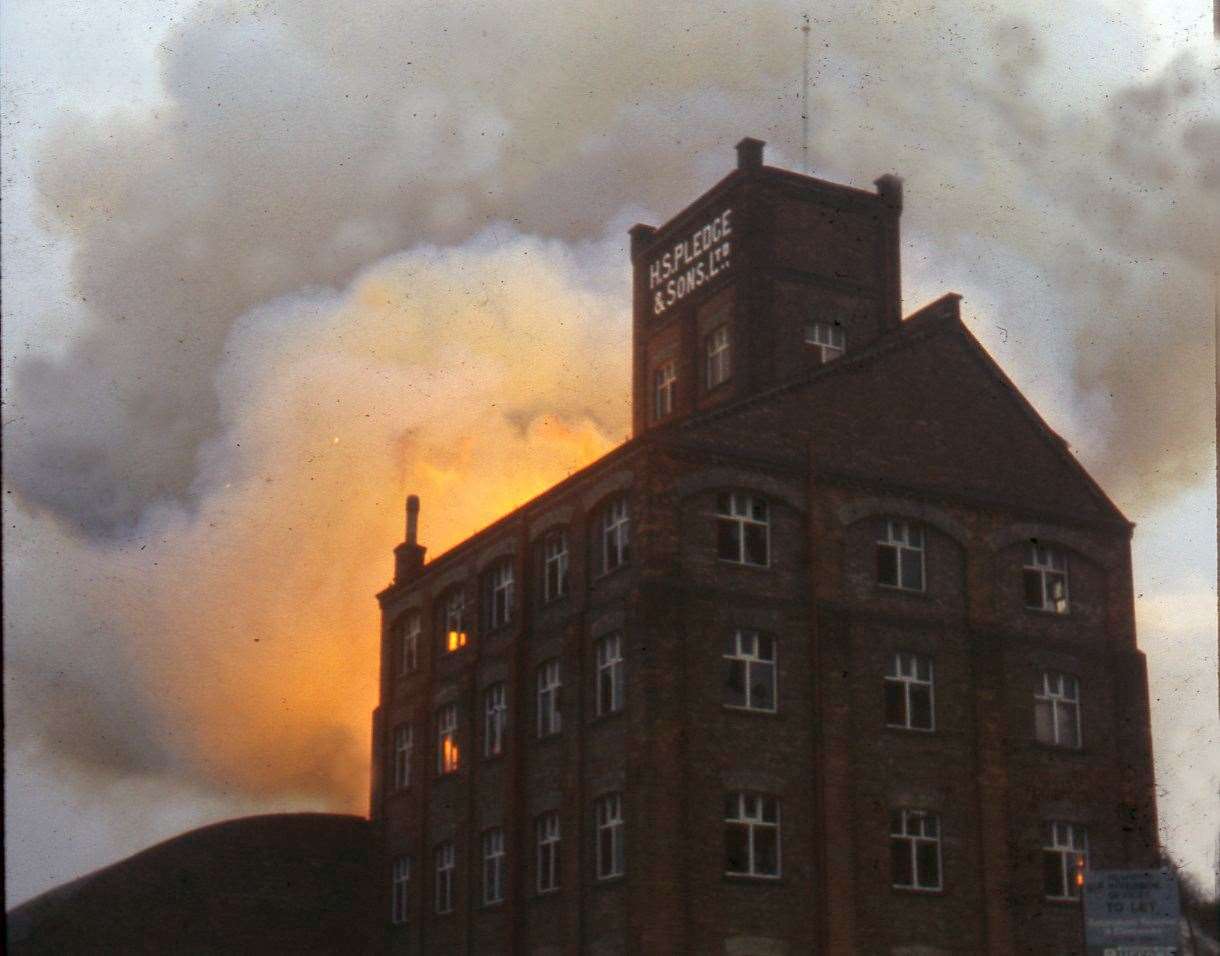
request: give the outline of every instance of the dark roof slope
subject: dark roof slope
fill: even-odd
[[[243,818],[193,830],[33,899],[7,914],[7,952],[14,954],[135,953],[362,953],[375,951],[377,920],[372,906],[373,838],[369,821],[357,817],[322,814],[287,814]]]

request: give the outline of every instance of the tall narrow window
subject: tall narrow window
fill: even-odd
[[[845,336],[843,328],[838,322],[813,321],[806,324],[805,329],[805,343],[816,349],[823,364],[841,356],[845,350]]]
[[[483,832],[481,842],[483,865],[483,905],[492,905],[504,901],[506,873],[506,858],[503,828],[493,828]]]
[[[718,556],[721,560],[742,564],[765,566],[769,563],[769,513],[767,501],[762,497],[745,493],[721,493],[717,499],[717,546]]]
[[[544,542],[543,602],[548,603],[566,595],[568,588],[568,577],[569,555],[567,537],[565,531],[556,531],[547,535]]]
[[[654,373],[654,420],[658,421],[668,416],[673,412],[677,378],[675,362],[669,361],[658,367]]]
[[[602,530],[602,571],[608,572],[628,563],[630,559],[629,526],[630,522],[627,498],[621,497],[610,503],[603,513]]]
[[[411,870],[411,859],[407,856],[400,856],[394,859],[392,866],[391,909],[391,922],[395,925],[405,925],[408,920],[409,889]]]
[[[560,819],[558,812],[549,812],[538,817],[536,823],[537,853],[537,892],[542,893],[551,892],[560,889],[561,869],[561,857],[560,850],[561,842]]]
[[[748,630],[739,630],[730,635],[724,656],[726,664],[725,705],[753,710],[776,711],[776,675],[775,642],[771,636]]]
[[[613,793],[599,798],[596,802],[597,847],[596,862],[598,879],[610,879],[624,874],[625,870],[623,806],[621,793]]]
[[[500,561],[490,570],[485,579],[486,621],[489,631],[507,625],[511,621],[513,613],[514,583],[514,572],[512,558]]]
[[[400,621],[397,628],[398,642],[398,675],[404,675],[415,672],[418,667],[418,649],[421,624],[420,615],[416,612],[411,612],[404,616]]]
[[[622,635],[616,633],[602,638],[596,643],[597,663],[597,687],[596,712],[599,717],[620,711],[623,706],[624,664],[622,654]]]
[[[1044,671],[1041,676],[1040,684],[1035,694],[1035,727],[1036,739],[1042,743],[1073,749],[1081,747],[1080,716],[1080,692],[1078,679],[1073,676],[1053,671]]]
[[[780,830],[779,801],[775,797],[752,793],[736,792],[726,796],[725,822],[726,874],[760,877],[778,877],[780,873]]]
[[[1065,615],[1069,610],[1068,598],[1068,578],[1066,557],[1060,550],[1031,541],[1027,547],[1023,574],[1024,598],[1026,607]]]
[[[489,686],[484,692],[484,720],[483,753],[485,757],[497,756],[503,752],[507,710],[507,697],[506,684],[502,681]]]
[[[705,374],[706,388],[710,390],[727,381],[731,373],[731,362],[729,328],[727,324],[715,328],[706,338],[706,370]]]
[[[877,544],[878,582],[885,586],[921,592],[924,588],[924,536],[922,527],[917,523],[899,520],[887,520],[884,535]]]
[[[394,787],[401,790],[409,787],[411,780],[411,768],[414,742],[413,737],[413,730],[410,724],[403,724],[395,728],[394,735],[394,770],[393,777]]]
[[[437,846],[435,853],[435,911],[439,914],[451,913],[454,908],[454,877],[456,866],[455,846],[450,840]]]
[[[538,735],[541,738],[557,734],[562,730],[561,707],[561,680],[560,661],[556,659],[546,662],[537,669],[537,701]]]
[[[922,811],[901,809],[891,812],[891,849],[893,885],[898,888],[920,890],[939,890],[942,886],[939,817]]]
[[[1044,831],[1043,857],[1044,891],[1048,899],[1071,900],[1079,899],[1081,890],[1079,876],[1088,866],[1088,850],[1086,828],[1078,824],[1061,822],[1047,822]]]
[[[444,602],[443,609],[443,621],[444,627],[443,636],[445,651],[452,653],[466,646],[468,639],[465,617],[465,593],[459,589],[448,595]]]
[[[932,662],[929,658],[905,652],[894,654],[885,678],[885,712],[887,725],[904,729],[929,731],[934,729],[933,678]]]
[[[451,703],[440,708],[437,712],[437,774],[442,775],[457,772],[460,767],[460,752],[457,736],[458,713],[456,703]]]

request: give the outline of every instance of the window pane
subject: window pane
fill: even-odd
[[[898,586],[897,551],[893,546],[879,545],[877,551],[878,571],[877,569],[878,582],[885,585]]]
[[[745,527],[745,559],[747,563],[764,566],[768,563],[767,546],[767,531],[765,525],[751,524]]]
[[[938,844],[931,842],[920,842],[916,849],[919,882],[919,886],[929,888],[939,887],[940,882]]]
[[[893,879],[894,884],[900,886],[913,886],[913,874],[911,868],[911,860],[910,845],[908,839],[891,839],[891,855]]]
[[[717,520],[717,551],[719,559],[734,561],[740,561],[740,547],[739,543],[740,523],[734,520]]]
[[[1035,700],[1035,731],[1036,739],[1042,743],[1055,744],[1055,740],[1051,702],[1047,700]]]
[[[762,875],[778,875],[779,871],[778,840],[778,829],[769,827],[761,827],[754,830],[755,873]]]
[[[1059,741],[1063,745],[1075,748],[1080,746],[1078,727],[1078,705],[1071,703],[1060,703],[1060,712]]]
[[[1062,862],[1062,853],[1046,851],[1043,854],[1043,875],[1045,895],[1049,897],[1057,897],[1065,895]]]
[[[917,729],[923,729],[927,730],[932,728],[932,715],[931,692],[929,687],[925,685],[912,685],[910,689],[911,699],[911,726]]]
[[[727,872],[743,873],[748,872],[749,859],[748,854],[748,827],[737,824],[728,824],[725,828],[726,862],[725,867]]]
[[[1025,606],[1033,608],[1039,608],[1043,607],[1042,592],[1042,577],[1040,572],[1035,570],[1024,570],[1023,575],[1024,597]]]
[[[902,588],[914,590],[923,590],[923,551],[905,550],[902,562]]]
[[[751,668],[753,680],[751,690],[751,706],[762,709],[774,709],[774,665],[767,663],[754,663]]]
[[[765,661],[774,661],[774,640],[770,635],[755,634],[756,652],[756,656]]]
[[[733,706],[746,706],[746,665],[743,661],[735,660],[727,661],[726,689],[725,700],[726,704]]]
[[[888,725],[905,727],[907,723],[906,714],[906,701],[903,683],[888,680],[885,684],[885,718]]]

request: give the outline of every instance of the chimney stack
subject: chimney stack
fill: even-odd
[[[744,171],[760,169],[763,164],[763,155],[765,142],[751,137],[745,137],[736,144],[737,156],[737,168]]]
[[[420,505],[419,496],[412,494],[407,497],[406,504],[406,543],[409,545],[417,545],[418,520]]]
[[[411,580],[418,576],[423,567],[426,548],[418,544],[418,521],[420,502],[419,497],[413,494],[408,496],[406,503],[406,540],[394,549],[395,561],[395,584]]]

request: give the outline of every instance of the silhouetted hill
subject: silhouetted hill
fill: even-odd
[[[8,953],[363,953],[372,951],[376,921],[371,904],[373,840],[370,822],[358,817],[322,814],[288,814],[242,818],[191,831],[32,899],[7,914]]]

